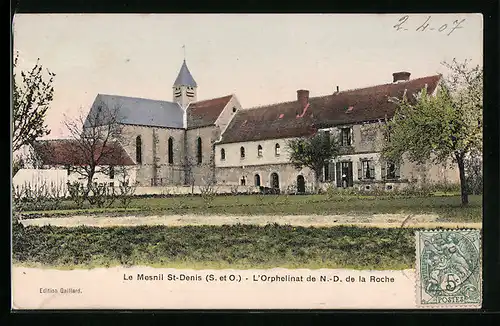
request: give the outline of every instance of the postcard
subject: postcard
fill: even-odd
[[[471,309],[482,308],[482,259],[483,17],[479,14],[18,14],[13,19],[12,138],[12,310],[51,309]]]

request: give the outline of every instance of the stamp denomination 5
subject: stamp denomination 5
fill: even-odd
[[[417,305],[429,307],[438,306],[443,307],[480,307],[482,294],[480,230],[427,230],[416,232],[417,286]]]

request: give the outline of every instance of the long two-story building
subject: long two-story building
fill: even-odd
[[[342,144],[342,155],[325,165],[322,182],[337,187],[361,187],[366,190],[378,187],[388,190],[397,188],[412,182],[458,182],[458,170],[432,165],[418,166],[404,159],[399,165],[382,161],[380,155],[383,138],[381,124],[395,114],[396,104],[390,99],[401,98],[405,95],[410,98],[424,88],[431,94],[435,94],[441,77],[437,75],[411,79],[408,72],[393,73],[390,82],[370,87],[341,91],[337,90],[325,96],[311,97],[309,90],[298,90],[292,101],[244,109],[234,94],[201,101],[197,99],[198,86],[184,61],[172,88],[172,101],[146,99],[114,95],[98,94],[89,112],[89,117],[103,110],[117,113],[116,122],[122,126],[122,136],[119,144],[138,186],[148,187],[216,184],[230,186],[249,186],[274,188],[283,191],[304,191],[314,183],[314,174],[307,168],[297,171],[290,162],[287,144],[290,139],[311,136],[318,132],[328,132]],[[92,127],[86,121],[84,128]]]

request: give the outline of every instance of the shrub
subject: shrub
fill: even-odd
[[[136,190],[136,184],[132,184],[129,177],[124,172],[122,175],[122,179],[119,183],[119,191],[118,198],[121,204],[124,208],[128,208],[129,207]]]
[[[13,202],[17,204],[17,209],[21,211],[32,210],[52,210],[59,209],[64,196],[63,188],[54,182],[50,182],[49,186],[45,181],[44,183],[38,184],[25,183],[23,186],[16,186],[12,185],[12,196]]]
[[[84,186],[80,182],[76,181],[72,183],[68,182],[67,185],[70,199],[76,204],[77,208],[82,208],[85,200],[86,195],[85,192],[86,192]]]

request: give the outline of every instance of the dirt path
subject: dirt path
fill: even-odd
[[[459,228],[481,228],[483,223],[438,222],[438,215],[429,214],[409,216],[405,214],[377,214],[373,215],[293,215],[283,216],[261,215],[238,216],[216,215],[205,216],[197,215],[139,216],[111,217],[101,216],[97,217],[89,216],[80,216],[30,219],[21,221],[25,226],[30,225],[42,226],[47,225],[73,227],[82,225],[99,227],[122,226],[155,225],[183,226],[190,225],[221,225],[246,224],[263,225],[275,223],[284,225],[288,224],[298,226],[314,226],[318,227],[325,226],[352,225],[387,228],[394,227],[401,227],[404,222],[404,227],[418,227],[433,228],[438,227]]]

